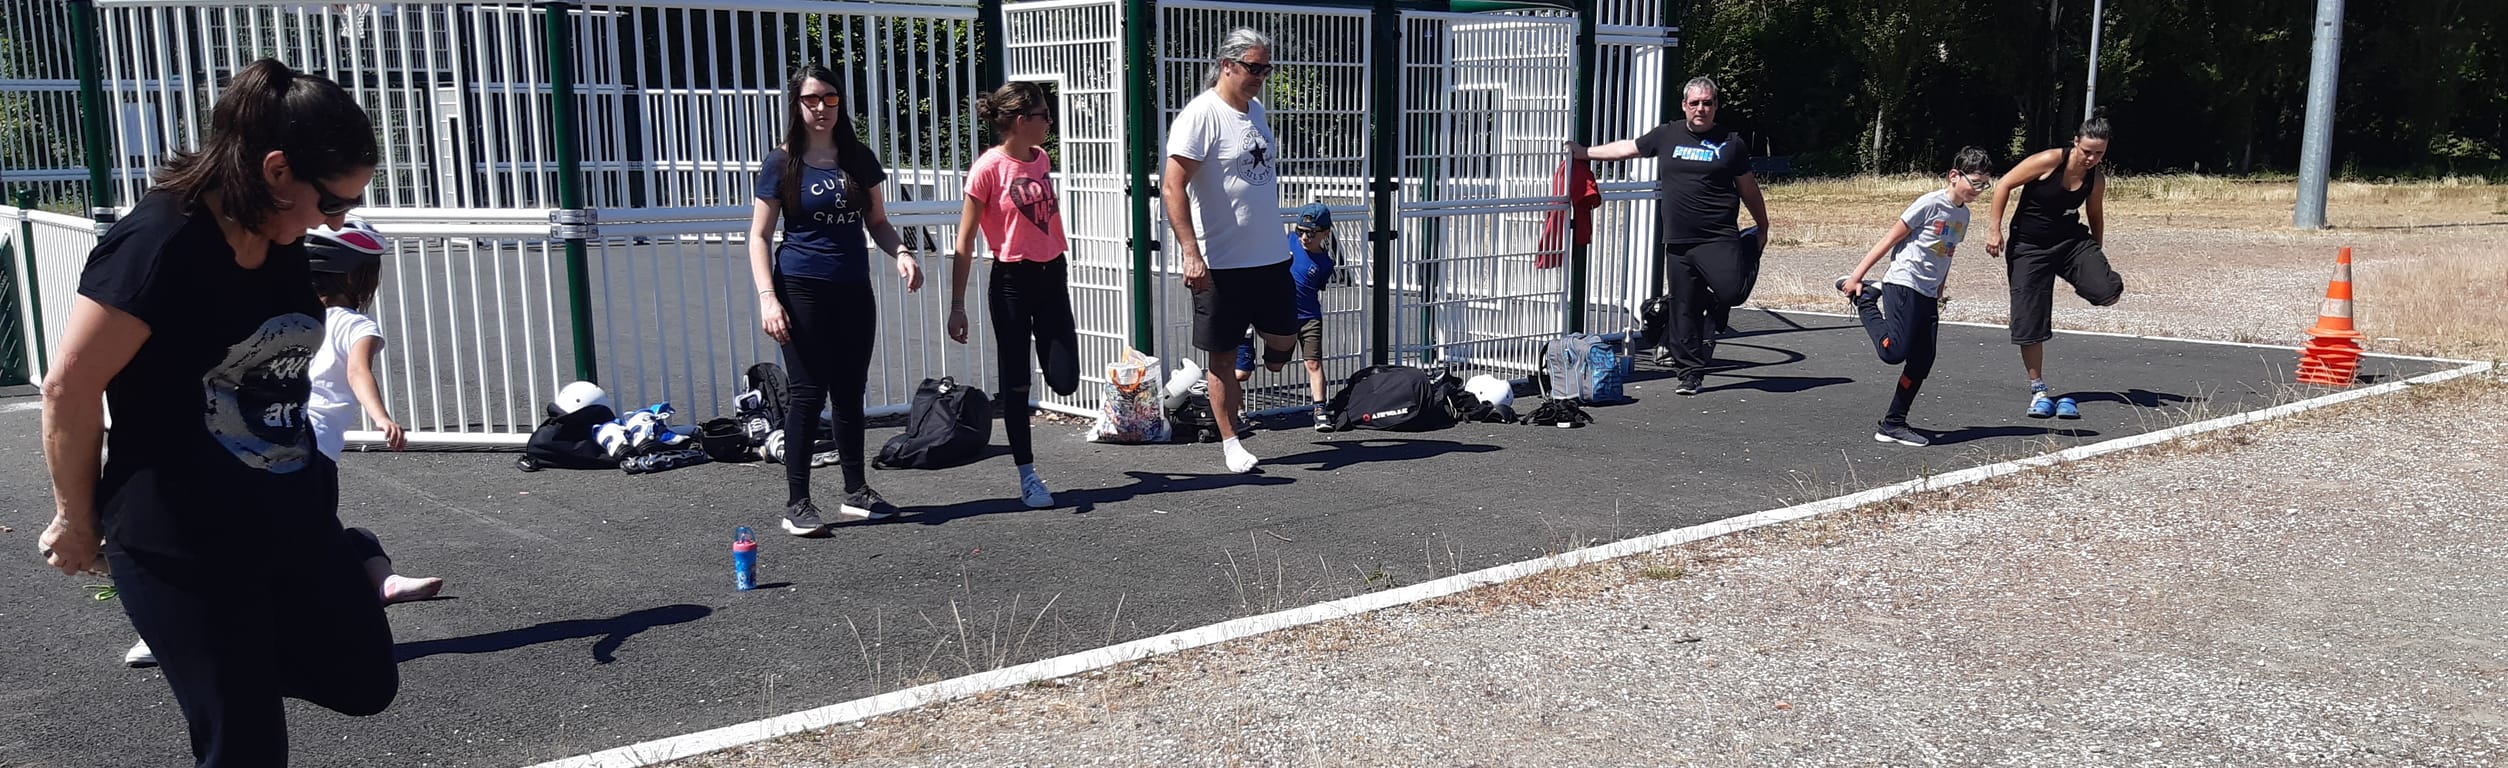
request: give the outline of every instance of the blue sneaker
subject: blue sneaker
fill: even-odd
[[[2070,397],[2057,398],[2054,404],[2054,417],[2061,419],[2073,420],[2081,418],[2076,401]]]
[[[2055,401],[2043,393],[2034,394],[2025,414],[2029,417],[2041,419],[2053,417],[2057,411],[2057,405]]]

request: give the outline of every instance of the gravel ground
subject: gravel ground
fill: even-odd
[[[2507,560],[2496,556],[2508,534],[2508,383],[2488,378],[2426,388],[2243,429],[1662,553],[930,708],[692,761],[691,766],[1558,764],[2508,765]]]

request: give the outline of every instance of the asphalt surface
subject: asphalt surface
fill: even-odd
[[[972,466],[940,471],[872,471],[872,484],[919,516],[839,527],[831,538],[801,541],[775,533],[782,467],[762,464],[708,465],[637,477],[607,471],[518,473],[509,454],[359,453],[343,460],[343,519],[378,531],[407,574],[446,576],[448,598],[390,609],[403,660],[401,697],[385,715],[357,720],[291,702],[297,764],[520,765],[842,701],[950,676],[1681,526],[2302,398],[2318,391],[2288,386],[2291,351],[2065,334],[2048,347],[2053,381],[2082,400],[2082,421],[2025,419],[2017,360],[2000,329],[1945,327],[1941,361],[1914,413],[1915,426],[1941,435],[1931,449],[1875,444],[1869,435],[1897,374],[1873,360],[1865,335],[1840,318],[1748,312],[1719,351],[1735,367],[1711,376],[1701,397],[1676,398],[1664,373],[1641,364],[1631,404],[1596,408],[1586,429],[1471,424],[1437,432],[1317,434],[1279,418],[1247,441],[1265,463],[1256,475],[1224,475],[1216,445],[1110,446],[1084,443],[1077,425],[1038,426],[1040,467],[1065,504],[1045,511],[1022,508],[1006,448]],[[0,402],[0,525],[0,580],[0,766],[178,765],[187,761],[183,723],[158,673],[119,665],[133,634],[116,607],[45,568],[31,553],[50,509],[33,412],[20,397]],[[732,591],[728,543],[737,524],[764,535],[760,591]],[[2440,364],[2370,358],[2363,372],[2382,380],[2439,369]],[[833,498],[834,468],[816,486]]]

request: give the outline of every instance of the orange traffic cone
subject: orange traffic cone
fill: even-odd
[[[2354,328],[2351,273],[2351,248],[2340,248],[2335,274],[2329,285],[2319,319],[2307,332],[2311,338],[2301,350],[2297,378],[2300,383],[2330,386],[2347,386],[2353,382],[2363,349],[2361,342],[2363,335]]]

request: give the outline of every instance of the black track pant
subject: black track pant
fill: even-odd
[[[777,294],[789,322],[788,342],[781,346],[789,374],[788,401],[784,423],[788,504],[809,498],[810,456],[817,440],[821,409],[832,402],[833,432],[847,493],[864,488],[864,401],[869,363],[877,340],[877,307],[869,283],[843,283],[778,274]]]
[[[195,560],[109,546],[106,553],[122,607],[153,653],[187,723],[198,767],[261,767],[286,765],[289,744],[282,698],[297,698],[353,717],[379,714],[396,698],[398,684],[393,640],[377,590],[364,570],[363,561],[383,551],[369,532],[340,528],[335,517],[275,533],[253,556]]]
[[[1034,463],[1030,432],[1030,352],[1041,365],[1046,383],[1056,393],[1066,396],[1077,390],[1078,378],[1076,327],[1068,294],[1068,256],[1047,261],[996,262],[992,264],[987,306],[992,319],[1004,413],[1004,428],[1017,465]]]
[[[1903,366],[1884,421],[1903,425],[1913,401],[1936,361],[1939,318],[1938,300],[1903,285],[1881,284],[1879,302],[1861,302],[1857,304],[1863,326],[1871,338],[1878,357],[1884,363]]]

